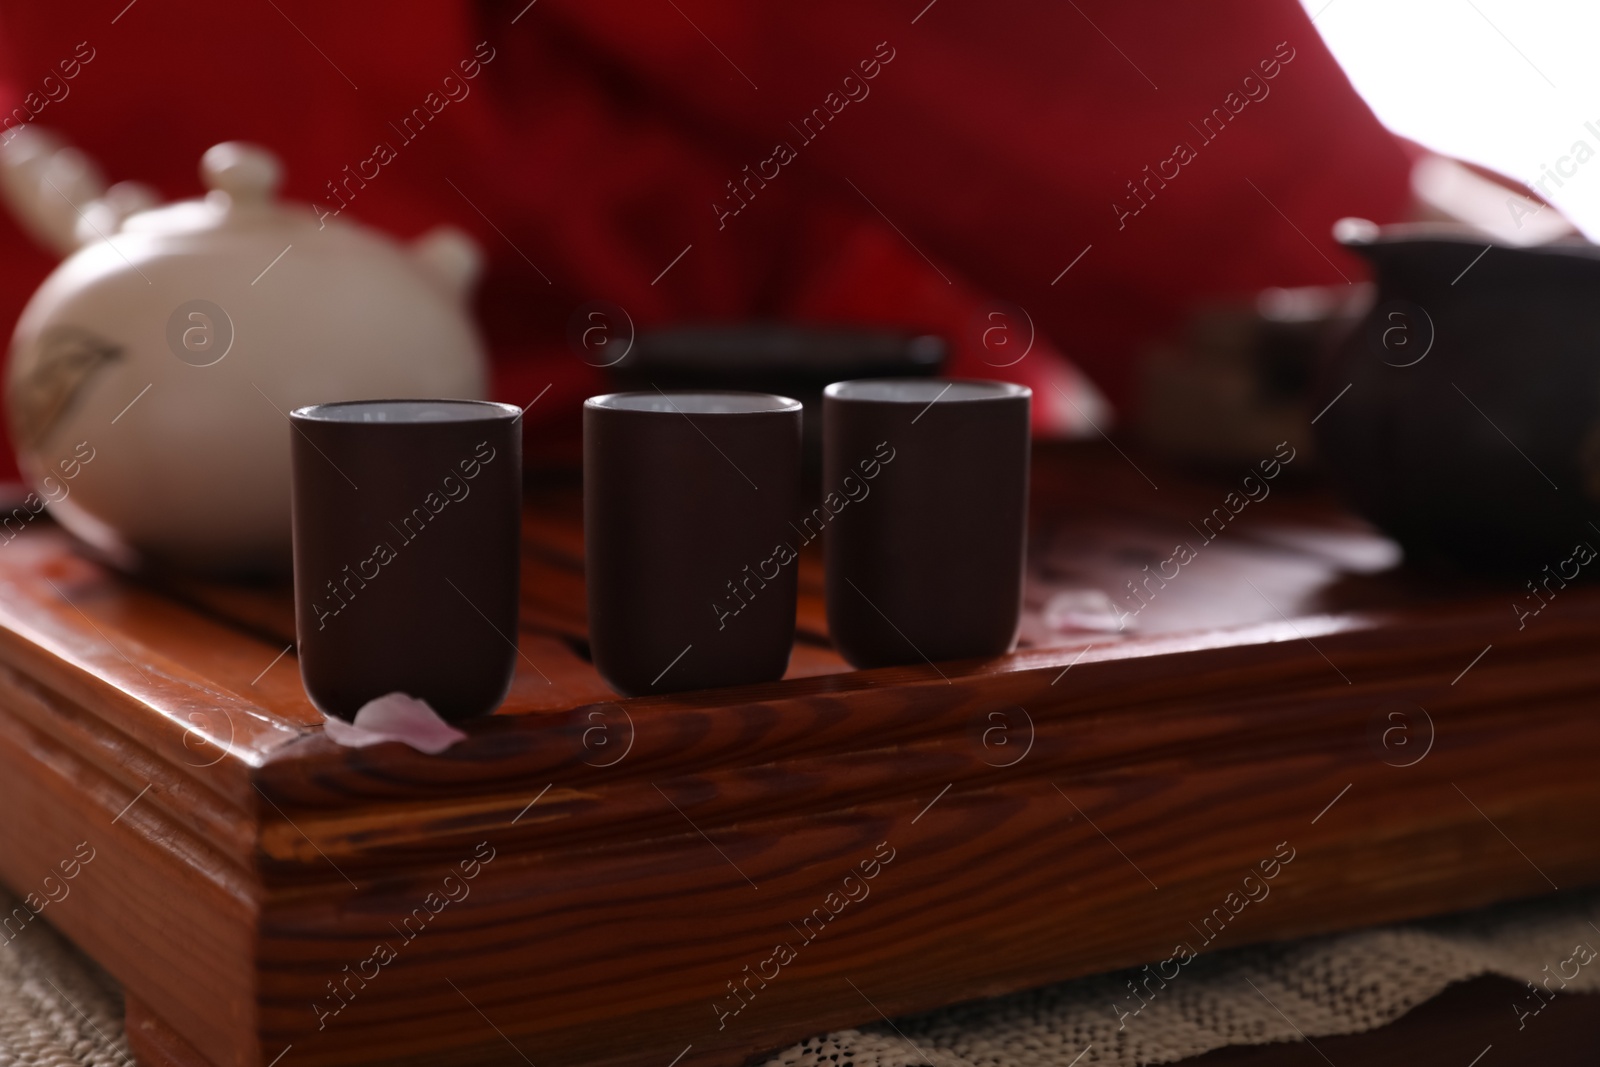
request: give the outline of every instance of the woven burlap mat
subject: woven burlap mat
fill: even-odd
[[[1358,1033],[1390,1022],[1454,982],[1489,973],[1568,992],[1600,992],[1600,893],[1566,894],[1442,919],[1285,944],[1210,953],[1186,963],[1169,982],[1153,981],[1142,970],[1101,975],[808,1040],[769,1059],[768,1067],[1075,1067],[1167,1063],[1222,1047]],[[132,1067],[124,1037],[122,997],[114,981],[39,918],[0,945],[0,1067]],[[8,914],[19,903],[0,890],[0,906]],[[1140,999],[1129,990],[1129,980],[1140,981]]]
[[[1223,1047],[1358,1033],[1389,1023],[1455,982],[1490,973],[1567,992],[1600,992],[1600,893],[1562,895],[1436,920],[1275,945],[1217,952],[1192,960],[1169,982],[1149,981],[1143,969],[1096,976],[812,1039],[772,1057],[765,1067],[1026,1067],[1117,1067],[1169,1063]],[[1541,1002],[1529,992],[1528,1008]]]
[[[0,888],[0,908],[11,921],[0,934],[0,1056],[0,1067],[133,1067],[124,1037],[122,996],[115,981],[50,927],[44,917],[36,917],[18,900]]]

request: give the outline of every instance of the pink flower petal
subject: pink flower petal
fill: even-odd
[[[348,747],[362,747],[387,741],[398,741],[427,754],[439,754],[468,735],[446,722],[424,701],[399,692],[394,692],[370,701],[357,711],[353,724],[327,716],[325,727],[326,735],[336,743]]]

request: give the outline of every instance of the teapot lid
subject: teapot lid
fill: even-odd
[[[277,156],[267,149],[246,142],[232,141],[214,145],[202,155],[199,174],[208,191],[205,197],[153,208],[128,216],[119,228],[126,233],[157,234],[184,234],[226,229],[309,224],[310,218],[301,212],[286,209],[275,197],[283,177],[283,167]]]

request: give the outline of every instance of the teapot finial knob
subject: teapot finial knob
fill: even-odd
[[[200,167],[202,179],[208,189],[225,193],[233,203],[261,203],[272,199],[283,177],[282,167],[276,156],[264,148],[244,142],[233,141],[217,144],[204,153]]]

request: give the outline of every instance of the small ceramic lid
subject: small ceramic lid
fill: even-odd
[[[205,152],[200,163],[200,177],[209,191],[203,199],[183,201],[130,215],[122,224],[122,232],[144,234],[192,234],[213,230],[309,225],[313,220],[301,205],[285,205],[275,198],[283,177],[283,167],[276,155],[263,147],[236,141],[217,144]]]

